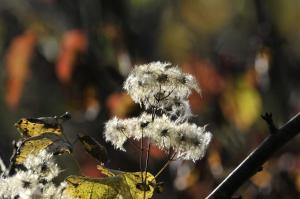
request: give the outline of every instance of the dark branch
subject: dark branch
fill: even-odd
[[[265,120],[268,125],[270,133],[273,134],[277,133],[278,130],[275,125],[272,118],[272,114],[270,113],[265,113],[265,115],[260,116]]]
[[[213,190],[210,195],[205,198],[207,199],[227,199],[231,197],[240,186],[256,173],[262,169],[262,165],[269,159],[272,154],[284,145],[290,140],[296,136],[300,131],[300,113],[299,113],[291,119],[275,133],[271,133],[257,148],[246,157],[242,163],[238,166],[223,180],[218,187]],[[264,118],[270,127],[271,118],[270,114],[266,114],[268,119]]]

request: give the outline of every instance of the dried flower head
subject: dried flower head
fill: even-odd
[[[178,158],[196,161],[204,156],[206,149],[211,139],[211,133],[205,130],[205,127],[198,127],[197,125],[188,123],[189,122],[179,123],[171,120],[167,115],[157,116],[152,121],[152,115],[145,113],[143,113],[140,117],[127,119],[119,119],[115,118],[111,120],[106,123],[106,129],[104,133],[106,140],[111,142],[117,149],[125,150],[123,145],[127,140],[131,138],[136,140],[140,140],[142,136],[149,138],[152,144],[156,145],[161,149],[167,152],[171,149],[176,153],[176,157]],[[119,126],[124,126],[125,128],[120,129]]]
[[[54,161],[53,154],[49,153],[45,150],[43,150],[37,155],[29,155],[24,163],[24,166],[29,170],[33,171],[33,172],[38,174],[41,180],[45,180],[47,182],[51,181],[54,178],[60,173],[60,170],[58,166]]]
[[[143,106],[147,109],[155,106],[162,109],[168,105],[169,100],[177,99],[182,100],[187,100],[188,96],[190,95],[192,90],[194,90],[200,93],[200,89],[198,85],[193,76],[182,72],[177,66],[172,65],[169,63],[156,62],[152,62],[152,63],[136,66],[130,74],[124,84],[124,88],[129,94],[135,102]]]
[[[0,195],[5,198],[20,198],[24,199],[37,198],[60,198],[61,196],[64,185],[63,183],[58,186],[53,184],[52,180],[58,176],[60,170],[56,164],[53,159],[53,155],[49,153],[45,150],[42,150],[39,154],[35,155],[28,155],[24,163],[25,170],[18,170],[14,175],[5,177],[3,175],[0,179]]]
[[[147,156],[145,163],[145,170],[147,167],[150,148],[150,144],[155,145],[168,155],[169,160],[174,160],[174,158],[195,161],[201,159],[204,155],[212,137],[211,133],[206,130],[205,126],[201,127],[194,124],[189,123],[188,119],[193,115],[190,108],[188,97],[193,89],[200,94],[200,89],[196,81],[193,76],[182,72],[178,67],[169,63],[153,62],[152,63],[136,66],[125,81],[124,88],[136,103],[140,104],[144,111],[139,117],[124,119],[113,118],[106,123],[104,135],[106,140],[112,143],[115,148],[125,151],[124,145],[129,139],[137,140],[141,140],[141,146],[137,146],[140,150],[140,168],[142,165],[143,153],[146,149]],[[149,145],[145,148],[143,139],[147,138]]]

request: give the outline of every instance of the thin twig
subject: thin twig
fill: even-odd
[[[149,164],[150,155],[149,157],[150,153],[150,149],[151,145],[150,140],[148,140],[148,144],[146,157],[145,170],[145,174],[147,177],[148,162]],[[155,114],[156,108],[153,108],[152,111],[152,122],[154,122],[155,116]],[[146,183],[146,178],[145,181]]]
[[[143,137],[144,139],[143,134],[143,128],[142,131],[142,136],[141,140],[140,153],[140,161],[139,159],[140,169],[141,175],[142,183],[143,185],[144,180],[143,175],[142,162],[144,150],[143,141]]]
[[[146,155],[145,168],[144,172],[145,170],[145,176],[143,184],[143,186],[145,186],[144,190],[143,199],[145,199],[146,193],[147,179],[148,165],[149,167],[150,154],[151,144],[149,139],[148,141],[148,145]],[[152,106],[152,123],[154,122],[155,116],[155,115],[157,108],[155,105],[153,108]],[[159,104],[159,101],[158,102]]]
[[[145,170],[145,174],[144,187],[145,185],[144,192],[144,196],[143,198],[145,199],[146,188],[147,184],[147,175],[149,162],[150,156],[149,157],[150,153],[150,149],[151,145],[149,139],[148,142],[147,153],[146,157]]]
[[[167,161],[162,167],[156,174],[151,182],[156,179],[157,179],[157,178],[167,167],[173,160],[174,156],[175,158],[176,153],[174,153]]]
[[[146,157],[146,161],[145,168],[146,175],[147,177],[147,172],[149,163],[150,155],[150,150],[151,144],[149,140],[148,142],[147,153]]]
[[[151,104],[149,100],[149,98],[145,98],[145,99],[150,105],[150,107],[154,107],[155,106]]]
[[[131,140],[126,134],[123,130],[119,131],[126,137],[129,143],[133,145],[136,149],[140,151],[141,150],[139,146],[133,142]]]
[[[276,129],[277,132],[271,132],[269,136],[252,152],[238,166],[221,182],[219,186],[216,187],[206,199],[227,199],[231,197],[240,186],[256,173],[262,170],[262,165],[270,158],[272,154],[284,145],[290,140],[296,136],[300,131],[300,113],[299,113],[291,119],[283,126],[277,130],[277,128],[268,128],[271,129]],[[271,123],[271,118],[268,118],[266,121],[269,126],[274,124]],[[264,116],[271,117],[266,115]]]
[[[174,87],[169,93],[160,99],[160,100],[164,100],[170,96],[175,89]]]

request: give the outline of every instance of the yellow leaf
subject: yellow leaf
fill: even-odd
[[[140,172],[127,172],[110,170],[101,166],[97,166],[102,172],[108,174],[109,177],[101,178],[91,178],[80,176],[70,176],[66,178],[67,186],[64,192],[68,197],[72,198],[95,199],[97,198],[114,199],[119,197],[125,199],[144,199],[144,190],[145,190],[145,198],[152,198],[156,183],[154,177],[151,173],[147,172],[146,188],[144,189],[142,187],[142,177],[141,179],[142,173]],[[146,177],[145,172],[143,172],[144,178]]]
[[[142,185],[141,180],[141,172],[124,172],[118,176],[122,176],[125,180],[125,184],[129,187],[132,197],[136,199],[143,199],[144,197],[144,192],[143,188],[139,188],[139,185]],[[145,196],[147,199],[152,197],[154,190],[155,181],[154,177],[151,173],[147,172],[147,177],[145,174],[145,172],[143,172],[144,179],[146,177],[146,184]]]
[[[18,164],[23,164],[29,154],[36,155],[42,150],[47,148],[47,147],[53,143],[53,141],[49,139],[45,138],[38,140],[29,140],[22,143],[19,149],[18,153],[16,157],[15,163]]]
[[[66,113],[60,116],[35,118],[23,118],[18,121],[15,125],[15,126],[22,136],[27,137],[31,137],[41,135],[45,133],[51,133],[59,135],[62,135],[62,122],[71,118],[70,113]]]
[[[223,113],[228,120],[234,123],[236,127],[244,131],[252,126],[259,117],[261,112],[262,106],[262,100],[256,88],[251,84],[244,78],[237,80],[237,84],[234,82],[228,82],[227,87],[223,93],[223,96],[220,101]]]
[[[97,165],[97,169],[103,174],[109,177],[117,175],[118,173],[113,170],[108,169],[100,165]]]
[[[28,138],[19,142],[15,153],[12,157],[11,162],[13,164],[13,168],[23,165],[24,162],[30,153],[32,155],[37,155],[40,151],[45,150],[49,151],[50,153],[57,154],[61,154],[65,152],[71,153],[71,147],[68,143],[61,139],[61,137],[54,134],[49,133],[45,133],[45,134],[38,136]]]
[[[112,177],[100,179],[96,179],[80,176],[69,176],[65,181],[67,184],[66,190],[65,188],[64,193],[68,198],[96,199],[102,198],[109,199],[115,199],[122,191],[123,186],[122,185],[122,181],[121,177]]]

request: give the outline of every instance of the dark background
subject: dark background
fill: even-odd
[[[104,141],[102,133],[104,124],[113,115],[123,118],[140,114],[139,109],[122,90],[122,84],[133,65],[146,63],[152,61],[170,61],[196,77],[202,89],[202,97],[194,93],[190,99],[192,109],[196,116],[193,121],[199,125],[209,124],[208,128],[213,134],[213,139],[205,158],[195,163],[183,161],[174,162],[159,180],[165,182],[165,192],[154,198],[203,198],[254,148],[268,135],[268,128],[259,115],[265,112],[272,112],[276,124],[281,125],[300,110],[299,74],[300,47],[300,2],[296,0],[265,1],[261,0],[174,0],[120,0],[116,1],[100,0],[0,0],[0,152],[2,158],[7,165],[12,148],[11,141],[20,137],[13,125],[20,117],[55,116],[67,111],[72,113],[72,120],[64,124],[66,137],[74,143],[74,155],[59,158],[61,167],[67,169],[62,174],[77,173],[90,176],[99,176],[99,172],[95,169],[95,161],[87,155],[76,141],[76,134],[80,132],[91,135],[108,148],[110,161],[105,165],[111,168],[132,171],[138,171],[138,157],[135,150],[128,145],[128,153],[117,151]],[[239,193],[245,198],[299,198],[300,186],[299,136],[272,157],[263,170],[243,186]],[[155,147],[151,152],[150,169],[152,173],[156,173],[167,157]]]

